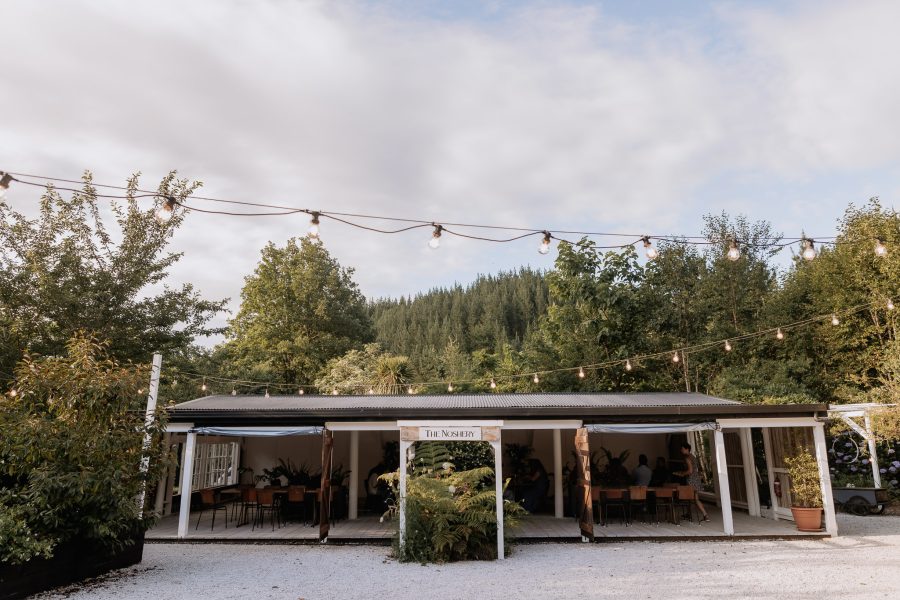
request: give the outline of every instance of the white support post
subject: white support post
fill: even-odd
[[[349,496],[348,519],[353,520],[358,519],[359,473],[359,431],[350,431],[350,469]]]
[[[177,538],[184,539],[187,535],[192,492],[193,464],[197,433],[191,432],[187,432],[184,454],[184,458],[181,465],[182,475],[180,488],[181,500],[179,516]]]
[[[722,502],[720,492],[721,484],[718,467],[718,461],[717,447],[720,445],[717,437],[713,436],[710,441],[712,445],[711,460],[713,472],[713,483],[716,507],[722,507]],[[700,447],[696,440],[703,432],[689,432],[689,439],[695,451]]]
[[[881,488],[882,484],[877,455],[876,441],[872,430],[871,419],[868,410],[864,413],[864,420],[866,436],[869,452],[869,459],[872,470],[874,486],[877,488]]]
[[[152,363],[145,418],[145,426],[149,427],[152,423],[156,409],[161,368],[162,356],[158,353],[154,353]],[[143,483],[137,499],[138,512],[139,516],[143,514],[146,494],[146,483]],[[152,440],[149,433],[144,436],[142,448],[142,453],[146,455],[149,449]],[[140,469],[142,474],[146,473],[149,467],[149,458],[146,456],[142,456]]]
[[[504,511],[502,459],[502,453],[501,444],[499,440],[491,443],[494,454],[495,464],[495,484],[496,506],[497,534],[497,556],[499,560],[505,559],[504,544]]]
[[[406,538],[406,494],[407,472],[407,454],[412,442],[402,441],[400,442],[399,487],[399,543],[401,555],[403,554]]]
[[[772,451],[771,435],[768,427],[763,427],[762,431],[767,472],[767,476],[770,498],[771,510],[770,508],[771,518],[776,521],[779,520],[777,515],[778,499],[775,493],[775,474],[773,466],[773,461],[774,457]]]
[[[838,536],[838,531],[828,463],[826,442],[824,432],[824,424],[818,421],[813,428],[813,432],[816,458],[819,468],[820,482],[826,528],[826,532],[833,537]]]
[[[561,433],[561,429],[553,429],[553,436],[554,482],[554,512],[555,518],[563,518],[564,513],[563,496],[562,458]]]
[[[734,535],[734,530],[732,510],[725,448],[723,433],[721,429],[714,430],[716,465],[719,482],[719,495],[721,503],[721,510],[723,522],[723,530],[726,535]]]
[[[756,471],[752,440],[752,432],[750,428],[740,428],[739,433],[741,442],[742,460],[744,472],[746,493],[748,508],[748,515],[755,517],[761,517],[761,511],[756,476]]]
[[[168,473],[170,469],[167,467],[163,472],[157,485],[154,506],[154,512],[156,516],[162,516],[167,488],[168,480]],[[164,446],[168,452],[170,445],[171,434],[163,434],[163,440]]]

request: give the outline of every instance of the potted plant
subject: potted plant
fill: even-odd
[[[789,471],[790,481],[791,509],[795,523],[799,531],[821,531],[823,509],[819,471],[817,461],[807,449],[803,449],[799,454],[784,459]]]

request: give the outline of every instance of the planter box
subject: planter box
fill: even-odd
[[[49,559],[36,559],[20,565],[11,565],[0,562],[0,600],[9,600],[21,598],[57,587],[74,583],[141,562],[144,542],[143,533],[134,538],[134,543],[116,554],[111,555],[89,547],[87,543],[71,542],[62,545],[57,548],[53,557]]]

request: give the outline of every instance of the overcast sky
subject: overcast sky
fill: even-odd
[[[204,182],[204,195],[444,221],[465,221],[554,229],[697,234],[704,213],[726,211],[768,220],[784,234],[832,235],[845,206],[876,196],[896,207],[900,184],[900,2],[708,2],[335,2],[214,0],[129,2],[3,0],[0,39],[0,170],[77,178],[84,169],[93,169],[97,182],[121,184],[130,173],[142,170],[144,186],[153,187],[169,168]],[[322,239],[343,265],[352,267],[366,296],[396,296],[523,265],[550,267],[555,253],[539,256],[536,239],[502,245],[449,238],[437,252],[426,248],[427,229],[393,237],[361,232],[323,221]],[[208,298],[231,297],[236,308],[243,277],[251,272],[266,241],[280,243],[307,230],[306,216],[241,220],[193,213],[175,237],[174,248],[186,254],[172,273],[172,283],[191,282]],[[24,211],[36,201],[34,191],[11,188],[8,201]]]

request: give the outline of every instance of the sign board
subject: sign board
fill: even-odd
[[[402,426],[401,431],[401,440],[409,442],[425,441],[498,441],[500,436],[499,427],[465,426]]]

